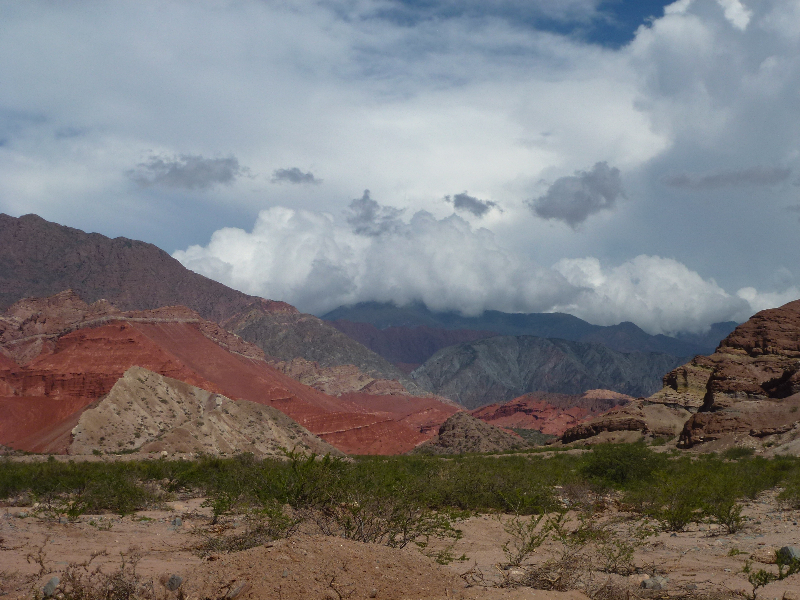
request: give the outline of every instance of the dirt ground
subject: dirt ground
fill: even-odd
[[[200,499],[172,502],[163,510],[142,511],[123,518],[113,515],[84,515],[74,522],[57,522],[32,513],[30,507],[5,507],[0,514],[0,600],[34,597],[53,576],[63,579],[70,564],[84,563],[100,551],[87,568],[111,573],[125,563],[128,569],[135,565],[137,575],[153,581],[159,596],[166,598],[208,599],[225,598],[298,600],[302,599],[339,600],[345,598],[429,599],[444,598],[511,600],[554,598],[564,600],[579,600],[598,595],[597,589],[610,582],[623,597],[749,597],[753,590],[742,570],[749,560],[754,570],[761,568],[775,572],[774,551],[783,546],[800,546],[800,511],[782,509],[771,491],[745,507],[746,525],[741,532],[727,535],[709,525],[693,525],[678,534],[660,533],[647,539],[634,556],[635,571],[626,576],[603,573],[589,553],[580,555],[577,566],[589,574],[576,584],[584,588],[560,593],[513,586],[513,582],[523,580],[531,565],[540,565],[559,551],[554,542],[547,542],[518,568],[504,570],[499,566],[506,562],[501,546],[509,539],[498,516],[480,515],[457,523],[464,536],[449,547],[434,544],[424,550],[431,555],[445,549],[454,560],[442,566],[413,546],[397,549],[300,532],[290,537],[240,552],[201,557],[192,550],[204,539],[199,531],[211,535],[241,531],[241,521],[229,520],[227,529],[210,527],[210,515]],[[759,599],[800,600],[800,573],[756,590]],[[636,523],[624,520],[625,515],[610,507],[598,519],[621,519],[620,531]],[[644,579],[666,576],[662,591],[641,588]],[[182,582],[174,592],[166,589],[177,582],[176,574]]]

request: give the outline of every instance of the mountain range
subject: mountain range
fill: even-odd
[[[475,332],[483,332],[487,335],[519,336],[526,335],[580,342],[599,343],[619,352],[654,352],[680,356],[713,353],[720,341],[736,327],[736,322],[716,323],[704,334],[682,334],[678,337],[648,334],[630,321],[611,326],[594,325],[569,314],[559,313],[506,313],[488,310],[475,317],[464,316],[456,312],[433,312],[420,303],[399,307],[390,303],[364,302],[349,306],[338,307],[320,317],[376,351],[385,346],[391,347],[392,356],[402,356],[406,362],[425,362],[433,353],[426,355],[424,351],[416,354],[404,348],[401,355],[398,329],[417,330],[414,339],[429,331],[428,339],[439,335],[441,330],[449,331],[456,330]],[[356,329],[348,323],[371,324],[375,329]],[[412,345],[421,346],[418,340]]]
[[[146,450],[229,452],[236,448],[266,454],[291,446],[312,451],[332,447],[346,453],[389,454],[408,451],[434,436],[454,412],[493,404],[477,416],[485,421],[556,434],[602,417],[603,409],[622,414],[629,396],[646,395],[659,388],[663,373],[674,379],[694,351],[707,350],[733,323],[716,324],[706,336],[650,336],[631,323],[602,328],[565,314],[515,315],[489,311],[478,317],[433,312],[418,304],[403,308],[373,302],[337,310],[320,319],[283,302],[247,295],[185,269],[180,263],[152,244],[79,231],[30,215],[18,218],[0,214],[0,397],[0,445],[24,450],[59,452]],[[593,397],[596,401],[581,400],[582,392],[605,387]]]

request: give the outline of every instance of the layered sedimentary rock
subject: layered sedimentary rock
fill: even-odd
[[[740,326],[724,340],[713,355],[702,361],[692,361],[685,369],[694,376],[696,382],[705,381],[703,397],[695,415],[687,421],[681,433],[680,444],[687,448],[701,443],[717,440],[726,435],[746,433],[751,436],[760,437],[791,429],[800,418],[797,414],[800,389],[800,301],[794,301],[779,308],[762,311]],[[699,394],[685,394],[679,398],[690,397],[696,405]]]
[[[562,435],[560,439],[564,444],[582,440],[591,440],[595,442],[618,441],[632,441],[643,436],[663,438],[674,438],[681,430],[690,413],[684,409],[677,408],[636,400],[626,405],[613,408],[607,412],[568,429]]]
[[[457,454],[483,452],[501,452],[526,446],[521,438],[483,421],[465,412],[458,412],[447,419],[441,426],[436,436],[417,447],[413,453],[428,454]]]
[[[5,395],[0,401],[0,443],[30,451],[64,452],[69,444],[69,434],[82,410],[109,392],[122,374],[134,365],[235,400],[243,399],[277,408],[316,433],[335,438],[351,452],[405,452],[431,435],[403,422],[408,416],[405,410],[371,412],[364,404],[320,392],[277,371],[266,361],[262,350],[184,307],[170,307],[149,311],[120,311],[99,302],[89,306],[69,292],[48,301],[27,301],[10,308],[5,315],[2,347],[6,357],[0,367],[0,377]],[[429,403],[440,404],[435,398],[418,399],[424,411]],[[444,405],[441,422],[454,408]],[[10,356],[19,356],[20,362],[10,363]],[[25,307],[47,307],[37,312]]]
[[[81,413],[77,423],[72,430],[68,453],[74,455],[90,454],[94,451],[138,450],[144,452],[227,454],[248,451],[258,457],[281,456],[286,452],[341,455],[340,451],[320,439],[281,412],[271,407],[245,400],[234,401],[224,396],[155,373],[140,367],[132,367],[116,382],[108,394]]]
[[[271,357],[284,361],[301,358],[317,363],[323,367],[354,365],[373,379],[400,380],[414,392],[418,391],[411,380],[385,360],[312,315],[304,315],[287,303],[259,298],[242,293],[191,271],[154,245],[125,238],[112,239],[96,233],[88,233],[47,221],[33,214],[16,218],[0,213],[0,311],[5,309],[21,299],[31,297],[44,298],[70,288],[84,300],[92,304],[104,300],[122,311],[148,310],[175,305],[186,306],[204,319],[216,322],[242,323],[242,337],[259,345]],[[34,356],[45,339],[31,341],[30,351]]]
[[[493,425],[510,429],[532,429],[548,435],[560,436],[567,430],[584,422],[617,406],[623,405],[635,400],[631,397],[608,390],[591,390],[579,395],[573,395],[538,392],[527,394],[505,403],[488,405],[472,411],[473,416]]]

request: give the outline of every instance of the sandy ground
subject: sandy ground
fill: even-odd
[[[539,565],[555,555],[560,547],[549,541],[518,568],[503,570],[502,544],[509,539],[500,520],[510,518],[482,515],[458,522],[464,536],[448,548],[451,557],[460,558],[442,566],[416,548],[395,549],[302,532],[246,551],[202,558],[192,551],[202,539],[198,532],[210,530],[210,517],[200,498],[169,503],[165,510],[144,511],[123,518],[113,515],[84,515],[74,522],[57,522],[32,514],[29,507],[5,507],[0,514],[0,599],[30,598],[53,577],[63,577],[68,564],[88,561],[94,553],[105,552],[92,560],[89,568],[109,573],[120,567],[122,561],[136,562],[137,574],[152,580],[163,598],[177,597],[164,586],[174,574],[182,579],[180,590],[186,598],[299,599],[377,598],[546,599],[580,600],[587,597],[579,590],[562,593],[533,590],[527,587],[497,588],[498,583],[520,581],[531,566]],[[754,569],[778,570],[773,562],[774,551],[784,545],[800,546],[800,511],[787,510],[778,505],[773,491],[748,504],[744,513],[748,519],[745,528],[736,534],[725,534],[710,525],[693,525],[686,531],[675,534],[661,533],[646,540],[632,559],[637,571],[625,576],[600,572],[598,558],[585,550],[579,557],[580,568],[592,570],[590,584],[579,583],[590,597],[598,585],[608,581],[631,597],[693,597],[750,595],[753,589],[741,571],[748,560]],[[757,590],[759,599],[782,598],[800,600],[800,573]],[[668,577],[663,590],[651,592],[640,587],[643,580],[658,575]],[[620,532],[632,524],[625,515],[610,507],[597,520],[620,519]],[[230,520],[226,526],[212,531],[230,533],[241,529],[241,522]],[[425,548],[428,555],[444,549],[443,543]]]

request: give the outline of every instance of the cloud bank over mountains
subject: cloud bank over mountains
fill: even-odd
[[[488,308],[510,312],[567,312],[597,324],[609,325],[631,320],[650,333],[700,332],[716,321],[745,320],[759,304],[775,300],[758,296],[755,290],[744,290],[735,296],[673,259],[642,255],[616,266],[603,266],[597,258],[564,259],[548,269],[503,248],[488,229],[475,228],[456,214],[439,220],[427,211],[419,211],[404,221],[400,210],[378,204],[366,190],[361,198],[351,202],[344,225],[328,214],[277,207],[260,212],[252,232],[228,227],[215,232],[208,246],[195,245],[173,255],[186,267],[248,293],[285,300],[305,311],[322,314],[340,305],[371,300],[404,304],[420,300],[433,310],[457,310],[473,316]]]

